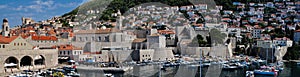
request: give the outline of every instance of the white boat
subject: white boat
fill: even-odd
[[[246,71],[246,77],[254,77],[254,71]]]
[[[254,75],[266,75],[277,76],[279,70],[274,70],[276,69],[271,67],[265,66],[261,66],[261,69],[257,70],[254,70]]]
[[[238,69],[238,66],[235,65],[223,64],[223,69],[230,70]]]
[[[223,69],[227,69],[230,70],[231,68],[231,70],[239,68],[236,66],[223,66]]]
[[[109,77],[114,77],[114,75],[109,73],[108,74],[104,74],[104,76]]]

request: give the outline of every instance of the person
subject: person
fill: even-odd
[[[4,72],[5,70],[5,74],[7,72],[7,68],[5,68]]]

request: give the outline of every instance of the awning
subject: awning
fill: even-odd
[[[17,64],[13,63],[8,63],[10,64],[5,63],[4,65],[5,67],[8,66],[17,66]]]
[[[37,57],[34,58],[36,59],[42,59],[42,57],[41,56],[37,56]]]
[[[58,57],[58,59],[68,59],[70,57]]]
[[[70,60],[67,62],[76,62],[74,60]]]

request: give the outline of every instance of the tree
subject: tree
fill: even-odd
[[[287,50],[288,52],[284,55],[283,59],[286,60],[299,60],[300,54],[299,50],[300,52],[300,46],[296,44],[294,45],[293,46],[288,48]]]
[[[212,28],[210,32],[211,40],[212,42],[218,44],[224,44],[224,40],[227,35],[225,33],[221,33],[220,31],[214,28],[213,29]]]

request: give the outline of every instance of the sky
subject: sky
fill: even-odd
[[[5,18],[7,18],[9,22],[10,27],[13,27],[17,25],[21,25],[21,17],[31,18],[37,22],[40,21],[49,19],[55,16],[60,16],[71,11],[88,0],[1,0],[0,3],[0,24],[2,25],[3,22],[1,21]]]

